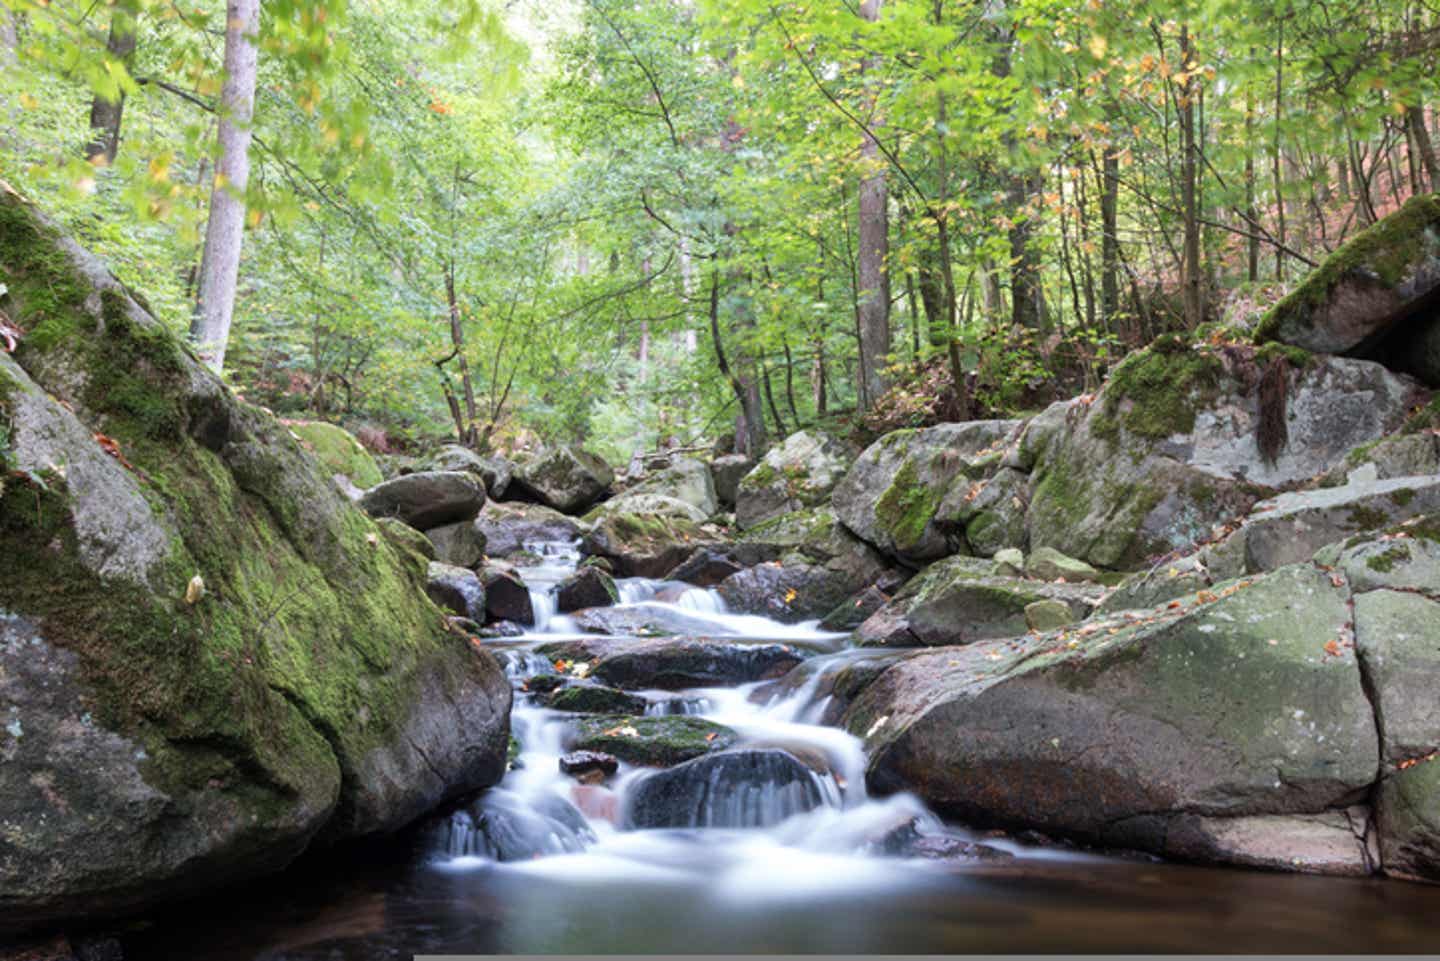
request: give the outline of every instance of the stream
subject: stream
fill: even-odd
[[[1340,952],[1434,952],[1440,942],[1432,927],[1440,890],[1390,881],[1336,879],[1192,867],[1028,845],[948,825],[911,794],[872,798],[865,787],[866,758],[859,738],[823,724],[825,679],[858,658],[896,655],[845,647],[845,636],[728,612],[715,593],[674,582],[620,580],[621,608],[687,619],[700,635],[745,643],[783,643],[815,652],[780,686],[772,681],[680,691],[640,691],[650,715],[689,715],[725,725],[741,735],[737,747],[781,748],[805,761],[805,778],[729,781],[717,767],[683,827],[625,828],[627,803],[652,770],[622,763],[603,788],[582,786],[558,767],[575,714],[544,708],[524,684],[555,669],[536,647],[583,635],[571,617],[557,614],[554,590],[581,559],[574,544],[527,544],[541,563],[519,569],[530,589],[537,624],[521,637],[489,641],[517,691],[511,724],[522,753],[499,786],[395,839],[336,854],[311,856],[282,875],[155,916],[122,938],[126,959],[406,959],[417,953],[593,953]],[[991,850],[988,857],[924,858],[914,853],[928,850]]]

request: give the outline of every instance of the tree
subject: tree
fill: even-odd
[[[259,28],[260,0],[227,0],[224,63],[225,76],[220,103],[220,115],[217,139],[218,151],[200,275],[199,296],[189,334],[203,360],[218,373],[223,370],[233,316],[246,215],[245,194],[249,183],[251,131],[258,66],[256,38]]]
[[[871,102],[871,117],[862,137],[857,266],[859,303],[860,409],[869,409],[885,389],[885,369],[891,349],[889,276],[887,266],[889,235],[887,178],[878,143],[880,120]],[[882,0],[863,0],[859,9],[861,18],[870,23],[878,22]],[[862,74],[873,74],[878,66],[877,58],[869,58],[862,64]]]
[[[125,97],[124,89],[117,84],[117,89],[111,93],[97,91],[93,97],[89,118],[91,137],[85,149],[85,155],[92,163],[109,165],[114,162],[118,150]],[[118,64],[127,67],[136,49],[138,9],[137,0],[123,0],[112,7],[106,50],[108,57]]]

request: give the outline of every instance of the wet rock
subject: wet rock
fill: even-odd
[[[427,593],[435,603],[473,621],[484,621],[486,612],[486,592],[479,578],[470,570],[432,561],[429,566],[426,588]]]
[[[740,613],[763,615],[787,624],[823,617],[847,599],[851,583],[819,565],[770,563],[756,566],[733,575],[720,584],[718,591],[728,609]]]
[[[478,633],[478,636],[494,639],[507,638],[514,638],[522,636],[526,633],[526,629],[522,626],[511,621],[501,620],[484,625]]]
[[[478,573],[485,590],[487,614],[493,620],[513,622],[525,626],[534,626],[535,620],[532,600],[528,588],[518,574],[499,566],[489,565]]]
[[[1380,758],[1375,724],[1350,640],[1349,590],[1309,564],[1280,570],[1249,585],[1191,598],[1172,611],[1094,623],[1057,635],[993,641],[910,656],[895,663],[863,690],[846,711],[845,727],[864,738],[871,757],[869,780],[877,790],[915,789],[933,806],[978,825],[1021,825],[1101,844],[1165,853],[1167,830],[1186,816],[1217,818],[1307,814],[1344,809],[1369,790]],[[1240,855],[1215,853],[1218,860],[1237,860]]]
[[[1105,594],[1104,588],[1083,584],[1062,584],[994,575],[994,562],[971,558],[957,557],[938,562],[907,583],[892,601],[861,624],[856,633],[856,642],[866,646],[934,646],[969,643],[980,639],[1016,636],[1030,629],[1026,615],[1027,607],[1041,601],[1056,601],[1066,606],[1075,620],[1087,618]]]
[[[670,516],[621,513],[607,513],[600,516],[584,538],[582,548],[586,554],[610,559],[617,576],[659,578],[664,576],[698,547],[714,543],[716,538],[692,520]]]
[[[559,768],[562,773],[573,776],[580,777],[598,772],[602,777],[612,776],[618,771],[619,761],[614,755],[597,751],[581,750],[567,753],[559,759]]]
[[[579,719],[572,746],[575,750],[605,753],[635,765],[669,767],[711,752],[725,749],[738,741],[738,735],[728,728],[699,718],[686,716],[644,716],[622,717],[609,716]]]
[[[557,590],[557,610],[563,614],[588,608],[607,607],[619,603],[620,597],[618,589],[610,575],[595,565],[582,567],[559,584]]]
[[[822,619],[819,626],[822,630],[838,632],[853,631],[891,600],[890,596],[875,586],[870,586],[851,598],[841,603]]]
[[[1375,872],[1381,862],[1369,810],[1361,805],[1346,809],[1312,814],[1263,815],[1216,818],[1188,816],[1177,817],[1166,833],[1164,852],[1170,858],[1207,863],[1228,863],[1264,869],[1333,875],[1368,876]]]
[[[1132,355],[1117,369],[1093,403],[1070,402],[1036,419],[1026,430],[1041,435],[1032,444],[1033,490],[1027,519],[1031,548],[1050,547],[1100,568],[1136,570],[1153,558],[1181,550],[1208,537],[1215,525],[1243,514],[1275,488],[1319,475],[1341,461],[1353,448],[1399,428],[1415,399],[1418,384],[1371,362],[1338,358],[1314,358],[1288,373],[1287,408],[1288,444],[1271,464],[1259,457],[1255,440],[1259,415],[1256,386],[1263,360],[1237,350],[1218,351],[1165,339]]]
[[[802,431],[791,436],[768,452],[762,461],[740,481],[736,501],[736,519],[739,528],[748,529],[774,517],[824,504],[853,461],[853,453],[840,441],[821,433]]]
[[[454,857],[477,857],[504,862],[521,862],[555,854],[577,853],[597,839],[577,807],[557,796],[546,794],[524,797],[508,790],[492,789],[471,805],[457,811],[444,821],[431,827],[426,833],[431,849]]]
[[[825,803],[819,776],[790,754],[780,749],[726,751],[699,758],[648,776],[631,786],[625,810],[625,824],[635,828],[670,828],[701,827],[752,828],[767,827]]]
[[[580,811],[593,820],[605,821],[619,827],[620,823],[620,810],[618,794],[598,783],[581,783],[575,785],[571,791],[572,801]],[[593,774],[586,776],[593,778],[600,775]]]
[[[663,689],[672,690],[739,684],[779,677],[800,663],[803,655],[790,645],[770,643],[730,643],[714,639],[685,638],[636,640],[595,637],[544,645],[538,649],[539,653],[550,658],[590,664],[590,676],[627,690]]]
[[[665,575],[665,579],[685,582],[698,587],[709,588],[717,585],[733,574],[737,573],[743,568],[725,554],[711,548],[697,548],[690,556]]]
[[[1090,565],[1069,557],[1050,547],[1039,547],[1028,556],[1025,565],[1025,572],[1028,577],[1046,580],[1063,580],[1073,583],[1081,582],[1100,583],[1103,578],[1100,572]]]
[[[426,530],[424,535],[433,544],[436,559],[445,564],[467,568],[474,568],[484,559],[486,551],[485,537],[470,520]]]
[[[552,709],[580,713],[606,714],[610,715],[643,714],[648,706],[645,699],[613,688],[585,685],[577,685],[556,691],[547,703]]]
[[[486,503],[486,494],[483,484],[471,474],[459,472],[421,472],[403,476],[380,484],[367,491],[360,501],[360,506],[373,517],[396,517],[418,530],[423,531],[453,523],[472,520]]]
[[[911,562],[925,562],[953,553],[956,540],[934,522],[938,506],[957,479],[973,482],[989,475],[999,466],[1000,454],[1008,439],[1018,434],[1022,422],[1006,420],[945,424],[919,430],[902,430],[887,434],[864,451],[835,488],[831,499],[838,519],[854,534],[889,555]]]
[[[576,612],[572,617],[575,626],[583,632],[609,636],[649,637],[664,637],[684,635],[724,634],[723,628],[699,615],[688,614],[670,607],[648,604],[615,608],[590,608]]]
[[[740,482],[755,466],[755,462],[744,455],[730,454],[717,457],[709,464],[718,504],[724,509],[732,512],[735,508]]]
[[[528,544],[567,543],[580,540],[581,527],[574,519],[544,506],[511,502],[502,504],[492,502],[486,505],[474,522],[477,531],[485,538],[487,555],[494,558],[510,558],[528,549]]]
[[[549,693],[557,691],[565,687],[569,682],[568,678],[557,674],[549,673],[535,674],[524,681],[524,689],[531,693]]]
[[[1430,296],[1440,287],[1440,202],[1434,195],[1421,195],[1349,240],[1268,313],[1257,332],[1257,340],[1276,340],[1318,352],[1368,357],[1416,375],[1431,385],[1440,385],[1440,336]]]
[[[547,506],[565,513],[579,513],[603,497],[609,490],[614,478],[613,469],[602,459],[576,446],[562,446],[550,449],[522,467],[512,482],[520,490]]]

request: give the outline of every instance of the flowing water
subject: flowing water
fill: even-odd
[[[535,544],[540,563],[524,570],[537,622],[523,638],[491,642],[517,689],[511,727],[523,750],[501,785],[391,843],[304,864],[275,879],[160,917],[125,940],[126,958],[355,959],[407,958],[414,953],[685,953],[727,952],[940,953],[1036,951],[1434,951],[1440,946],[1428,923],[1440,905],[1440,890],[1392,882],[1340,880],[1194,868],[1033,847],[948,826],[913,796],[869,797],[861,741],[824,724],[826,680],[855,659],[895,655],[845,648],[842,636],[727,612],[716,594],[679,584],[633,578],[620,583],[622,607],[684,620],[700,636],[733,638],[735,643],[780,641],[817,652],[780,685],[764,682],[725,688],[644,692],[647,715],[695,715],[733,728],[744,746],[783,749],[805,765],[777,764],[769,752],[740,772],[716,764],[694,789],[688,822],[671,828],[635,829],[627,813],[651,770],[624,765],[604,788],[582,786],[558,769],[575,716],[543,707],[522,689],[526,679],[555,670],[536,646],[581,635],[572,618],[555,613],[554,587],[579,561],[573,544]],[[906,853],[978,841],[1004,854],[1000,858],[929,860]]]

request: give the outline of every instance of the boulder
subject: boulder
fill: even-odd
[[[820,630],[839,632],[848,632],[853,631],[890,601],[891,597],[877,586],[871,585],[842,603],[830,611],[819,623]]]
[[[395,517],[421,531],[454,523],[471,521],[485,504],[486,494],[483,484],[471,474],[460,472],[420,472],[406,475],[382,483],[368,490],[359,502],[362,509],[373,517]]]
[[[379,485],[385,479],[374,459],[353,435],[336,425],[317,421],[283,421],[304,448],[312,452],[328,474],[342,476],[361,491]]]
[[[96,261],[7,188],[0,187],[0,262],[5,263],[6,315],[27,334],[15,354],[0,353],[0,550],[6,570],[0,590],[0,823],[5,824],[0,870],[0,929],[121,914],[282,869],[312,844],[395,831],[443,802],[494,783],[503,774],[511,691],[495,658],[450,633],[425,594],[426,561],[394,542],[339,494],[324,469],[271,414],[242,403]]]
[[[753,460],[743,454],[729,454],[714,458],[709,465],[717,500],[722,509],[731,511],[735,510],[740,481],[756,466]]]
[[[478,576],[472,570],[432,561],[429,565],[426,590],[431,599],[438,605],[478,623],[486,621],[486,592]]]
[[[995,556],[1006,550],[1022,550],[1028,546],[1026,518],[1030,497],[1030,476],[1015,467],[1002,466],[989,476],[978,480],[971,480],[963,475],[950,485],[935,512],[934,523],[941,530],[963,532],[965,543],[973,554],[986,557]]]
[[[528,626],[535,625],[535,614],[529,589],[519,575],[508,569],[497,565],[490,565],[479,571],[479,578],[484,586],[486,597],[486,610],[489,620],[506,621]]]
[[[718,586],[717,591],[731,612],[765,616],[783,623],[793,623],[821,618],[835,609],[851,596],[856,585],[846,578],[815,564],[770,562],[746,569],[729,577]]]
[[[594,637],[543,645],[537,651],[550,659],[590,664],[589,676],[627,690],[663,689],[672,690],[748,683],[782,676],[801,662],[803,654],[789,645],[776,643],[728,643],[722,640],[699,638],[675,638],[637,640]]]
[[[580,610],[570,617],[575,628],[586,633],[616,637],[664,637],[688,635],[725,635],[731,633],[717,623],[706,619],[699,613],[687,613],[668,605],[643,603],[621,607],[602,607]]]
[[[493,455],[481,455],[461,445],[451,444],[441,448],[428,459],[426,469],[434,471],[455,472],[468,472],[477,476],[482,480],[490,497],[497,500],[503,499],[509,488],[517,466],[505,458]]]
[[[1121,363],[1093,403],[1080,398],[1032,421],[1019,445],[1022,460],[1033,457],[1033,489],[1028,518],[1030,547],[1050,547],[1100,568],[1137,569],[1154,557],[1182,549],[1207,537],[1218,523],[1243,514],[1276,488],[1322,474],[1355,447],[1399,428],[1416,396],[1417,384],[1368,361],[1312,357],[1288,370],[1285,417],[1289,441],[1270,464],[1257,451],[1258,385],[1267,357],[1242,348],[1191,347],[1177,340],[1164,338]]]
[[[619,603],[620,595],[613,579],[599,567],[586,565],[582,567],[559,584],[556,591],[557,611],[567,613],[588,608],[608,607]]]
[[[613,775],[618,771],[619,761],[615,756],[598,751],[573,751],[562,756],[559,760],[558,765],[561,772],[582,779],[598,774],[602,779]]]
[[[954,552],[957,530],[944,530],[936,521],[937,508],[957,479],[963,479],[965,487],[990,475],[999,465],[1002,450],[1023,425],[1021,421],[999,420],[940,425],[925,429],[895,431],[879,439],[861,454],[834,490],[831,498],[837,518],[854,534],[886,554],[905,561],[922,563]]]
[[[667,466],[646,476],[627,490],[625,496],[655,495],[679,501],[693,508],[699,516],[697,522],[702,522],[720,510],[720,504],[710,469],[705,463],[689,458],[675,457],[667,460]]]
[[[1024,612],[1025,622],[1030,631],[1045,633],[1058,630],[1074,622],[1075,618],[1074,613],[1069,605],[1059,600],[1047,599],[1034,602],[1026,606]]]
[[[485,558],[487,545],[485,536],[472,521],[462,521],[424,531],[425,536],[433,546],[435,558],[443,563],[459,567],[474,568]]]
[[[412,553],[427,561],[437,560],[436,548],[434,544],[425,534],[394,518],[377,518],[374,522],[382,535],[399,549]]]
[[[733,574],[737,573],[743,568],[724,553],[708,547],[702,547],[695,550],[691,555],[665,575],[666,580],[678,581],[704,588],[714,587]]]
[[[1245,573],[1262,572],[1310,559],[1322,547],[1360,533],[1380,530],[1415,516],[1440,511],[1440,476],[1431,475],[1352,484],[1342,487],[1287,493],[1259,504],[1241,527],[1228,537],[1235,550],[1243,556]]]
[[[759,828],[773,826],[787,818],[823,806],[825,795],[820,776],[791,754],[779,749],[725,751],[704,756],[664,771],[653,773],[636,782],[628,792],[624,820],[631,828]]]
[[[1283,822],[1252,820],[1342,814],[1368,796],[1380,759],[1375,723],[1355,653],[1347,583],[1306,563],[1195,596],[1159,613],[1098,621],[1064,632],[917,654],[894,663],[852,701],[843,722],[864,739],[871,758],[869,778],[876,790],[914,789],[938,809],[974,824],[1031,828],[1097,843],[1220,862],[1255,863],[1275,858]],[[1363,862],[1363,841],[1355,839],[1345,863]],[[1310,837],[1296,838],[1296,849],[1316,850]]]
[[[474,522],[476,529],[484,537],[488,556],[503,559],[528,550],[537,545],[553,543],[573,543],[581,538],[581,527],[574,519],[544,506],[509,502],[501,504],[492,502],[486,505]]]
[[[673,517],[623,513],[609,513],[600,517],[582,540],[582,549],[586,555],[610,559],[616,576],[662,578],[696,548],[716,543],[716,538],[691,520]]]
[[[1375,359],[1395,369],[1411,373],[1432,386],[1440,386],[1440,318],[1434,307],[1435,293],[1440,290],[1440,196],[1422,194],[1343,244],[1265,316],[1255,334],[1258,342],[1275,340],[1311,351]]]
[[[905,585],[892,600],[858,627],[854,640],[863,646],[935,646],[970,643],[977,640],[1021,635],[1030,629],[1026,608],[1040,601],[1056,601],[1065,605],[1075,621],[1087,617],[1105,594],[1104,589],[1093,585],[1055,583],[996,575],[994,562],[960,556],[934,564]]]
[[[570,712],[615,715],[629,715],[644,714],[647,706],[645,699],[613,688],[593,685],[577,685],[556,690],[547,702],[552,709]]]
[[[669,767],[730,746],[738,740],[738,735],[729,728],[699,718],[686,716],[628,717],[607,716],[581,719],[577,722],[572,745],[573,750],[595,751],[610,754],[625,762],[645,766]]]
[[[740,528],[749,529],[773,517],[824,504],[853,461],[853,454],[843,443],[827,435],[815,432],[802,431],[794,434],[768,452],[760,463],[741,480],[736,497],[736,520]]]
[[[520,490],[544,505],[565,513],[578,514],[602,498],[609,490],[614,480],[613,470],[604,460],[578,447],[566,445],[550,449],[523,466],[512,481]]]
[[[1031,553],[1025,562],[1025,572],[1028,577],[1046,580],[1064,580],[1068,582],[1100,583],[1103,579],[1103,575],[1090,565],[1069,557],[1050,547],[1040,547]]]
[[[627,515],[653,519],[663,518],[682,521],[697,525],[705,523],[710,514],[681,499],[657,493],[627,492],[597,506],[584,517],[585,523],[594,524],[607,516]]]

